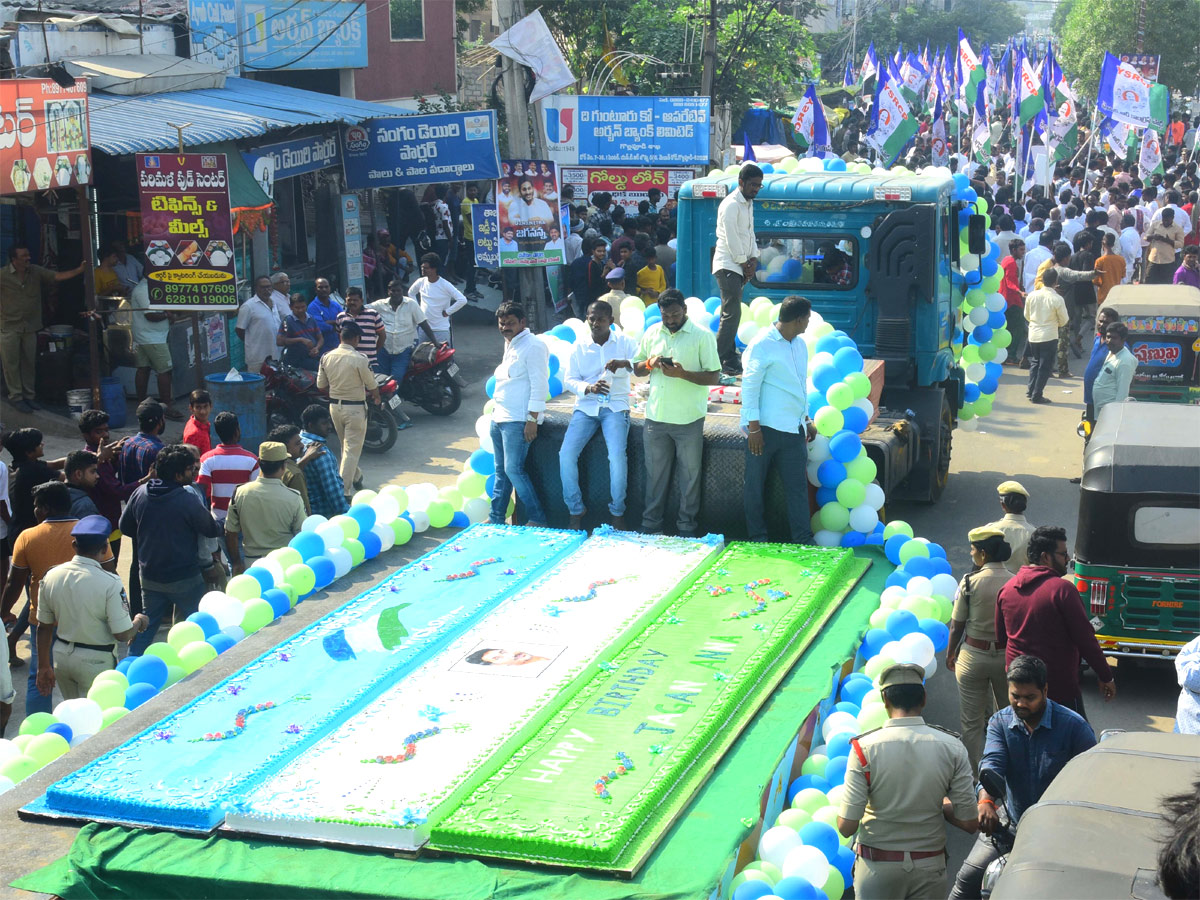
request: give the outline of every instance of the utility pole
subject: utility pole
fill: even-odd
[[[711,106],[714,86],[717,50],[717,0],[709,0],[709,10],[706,16],[706,27],[702,63],[701,95],[709,97]]]
[[[525,87],[525,68],[508,56],[500,54],[507,129],[508,159],[535,159],[533,143],[530,138],[530,112]],[[542,331],[545,317],[545,298],[543,274],[540,268],[523,268],[518,271],[520,293],[528,318],[529,328],[536,333]],[[525,16],[523,0],[495,0],[501,33],[507,30]],[[541,149],[540,129],[538,143]]]
[[[1136,51],[1140,56],[1144,51],[1144,43],[1146,23],[1146,17],[1147,5],[1146,0],[1140,0],[1138,7],[1138,14],[1136,38]]]

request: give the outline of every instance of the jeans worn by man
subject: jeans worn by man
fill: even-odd
[[[493,422],[490,428],[490,436],[493,444],[496,469],[489,521],[495,524],[501,524],[505,521],[509,499],[513,491],[523,504],[526,522],[531,525],[546,525],[546,516],[532,481],[526,472],[524,466],[530,444],[525,438],[525,422]]]

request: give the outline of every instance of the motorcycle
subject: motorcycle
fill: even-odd
[[[313,403],[329,406],[328,392],[316,387],[316,373],[269,358],[264,363],[260,370],[266,381],[266,402],[268,429],[284,424],[300,424],[303,410]],[[382,404],[378,406],[367,399],[367,425],[363,448],[365,452],[380,453],[390,450],[397,440],[397,424],[390,409],[399,406],[396,381],[386,377],[379,386]]]
[[[989,837],[999,856],[988,865],[983,877],[981,895],[986,900],[991,897],[994,888],[1004,869],[1015,842],[1015,831],[1008,815],[1006,800],[1006,785],[1004,779],[991,769],[981,769],[979,776],[981,785],[990,797],[995,801],[1000,823]]]
[[[454,361],[455,350],[447,344],[435,345],[431,342],[423,342],[414,349],[410,363],[399,389],[399,398],[415,403],[432,415],[449,416],[458,410],[462,401],[462,391],[467,382],[461,377],[459,367]]]

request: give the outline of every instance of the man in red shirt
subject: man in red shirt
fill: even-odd
[[[201,456],[199,471],[195,481],[208,495],[213,516],[219,524],[224,522],[230,502],[237,487],[254,479],[258,473],[258,457],[240,446],[240,424],[235,414],[225,411],[216,416],[213,425],[221,444]]]
[[[209,452],[212,448],[212,427],[209,421],[212,409],[211,395],[205,390],[193,390],[189,396],[189,404],[191,415],[184,427],[183,436],[183,442],[197,447],[201,455]]]
[[[1006,365],[1018,365],[1024,355],[1027,337],[1027,325],[1023,311],[1025,295],[1021,288],[1023,282],[1022,273],[1023,261],[1026,251],[1025,241],[1019,238],[1010,241],[1008,245],[1009,255],[1003,258],[999,264],[1004,275],[998,292],[1007,300],[1006,319],[1007,326],[1012,338],[1005,361]]]
[[[1075,586],[1065,578],[1070,555],[1067,549],[1065,530],[1061,527],[1043,526],[1036,529],[1028,545],[1030,564],[1024,565],[1000,591],[996,603],[996,626],[997,644],[1006,645],[1006,664],[1021,655],[1034,655],[1046,662],[1049,678],[1047,696],[1085,716],[1078,676],[1080,658],[1085,659],[1100,679],[1100,692],[1107,702],[1116,694],[1114,677],[1085,612],[1083,602]]]

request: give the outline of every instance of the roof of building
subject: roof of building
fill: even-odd
[[[43,2],[40,12],[44,15],[69,15],[77,13],[98,13],[113,16],[122,15],[147,18],[169,18],[177,16],[186,16],[188,9],[188,0],[61,0],[61,2]],[[0,19],[6,11],[10,13],[19,11],[34,13],[38,12],[38,3],[34,0],[0,0]]]

